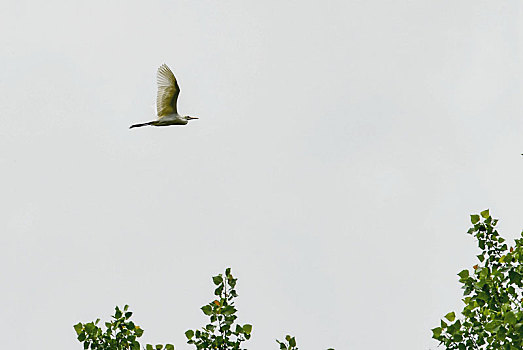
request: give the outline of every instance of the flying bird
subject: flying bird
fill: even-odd
[[[200,119],[196,117],[186,116],[179,115],[177,111],[177,101],[180,91],[179,86],[174,75],[170,69],[166,64],[162,64],[158,69],[157,74],[157,83],[158,87],[157,94],[157,113],[158,117],[157,120],[145,123],[131,125],[130,128],[146,126],[158,126],[181,125],[185,125],[189,122],[187,120]]]

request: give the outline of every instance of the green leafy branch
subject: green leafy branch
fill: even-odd
[[[227,268],[223,274],[211,277],[216,287],[214,291],[216,298],[201,308],[202,312],[209,317],[209,323],[201,329],[186,331],[187,343],[195,346],[197,350],[246,350],[241,348],[241,344],[250,339],[253,328],[251,324],[238,325],[234,300],[238,295],[236,289],[237,280],[231,273],[231,269]],[[75,324],[74,328],[77,334],[77,338],[83,345],[84,349],[99,350],[140,350],[141,346],[138,340],[144,333],[143,329],[130,320],[132,314],[127,304],[122,310],[117,306],[111,320],[105,323],[105,330],[98,326],[100,318],[93,322]],[[280,350],[298,350],[295,338],[287,335],[283,342],[277,341],[280,346]],[[155,345],[147,344],[144,350],[174,350],[174,345],[170,344],[163,345],[159,344]]]
[[[105,323],[105,331],[98,325],[100,318],[93,322],[85,323],[79,323],[73,326],[77,334],[77,338],[83,345],[84,349],[99,350],[140,350],[140,344],[138,340],[143,334],[144,330],[131,321],[132,312],[128,310],[129,306],[125,305],[122,311],[117,305],[111,321]],[[170,344],[163,345],[159,344],[154,346],[147,344],[145,349],[150,350],[154,349],[159,350],[174,350],[174,345]]]
[[[195,345],[197,350],[211,349],[228,350],[240,350],[242,342],[250,339],[253,325],[249,324],[240,325],[235,323],[237,318],[236,314],[237,310],[234,305],[234,300],[238,295],[235,289],[237,281],[231,274],[231,269],[227,268],[224,275],[220,274],[213,277],[213,283],[217,286],[214,293],[217,298],[200,308],[204,314],[209,317],[209,323],[200,330],[189,330],[185,332],[189,344]]]
[[[276,339],[276,342],[279,344],[280,350],[298,350],[297,344],[295,339],[296,338],[290,335],[286,335],[284,341],[280,341]],[[335,349],[330,348],[326,350],[333,350]]]
[[[285,338],[285,340],[283,341],[276,340],[280,347],[280,350],[298,350],[298,348],[296,342],[295,337],[291,337],[290,335],[286,335]]]
[[[495,228],[498,220],[491,217],[487,209],[478,215],[471,215],[471,222],[474,226],[467,231],[476,238],[481,252],[477,257],[479,261],[471,270],[464,270],[458,273],[459,281],[462,285],[465,305],[461,313],[463,317],[456,319],[456,312],[450,312],[446,314],[439,327],[432,329],[433,337],[448,349],[503,349],[510,350],[523,348],[523,309],[522,305],[523,277],[523,238],[516,239],[514,247],[509,248]]]

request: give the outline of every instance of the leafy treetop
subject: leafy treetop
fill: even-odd
[[[514,246],[509,248],[495,228],[498,221],[490,216],[488,209],[477,215],[471,215],[472,228],[467,231],[476,238],[481,252],[477,257],[479,261],[471,270],[464,270],[458,273],[464,296],[463,301],[465,305],[461,313],[462,317],[457,318],[455,312],[450,312],[446,314],[439,327],[432,329],[433,337],[448,349],[466,350],[471,349],[497,349],[514,350],[523,348],[523,252],[523,238],[516,239]]]
[[[214,293],[217,298],[200,308],[202,312],[209,317],[209,323],[200,330],[187,330],[185,334],[188,340],[187,343],[195,345],[197,350],[215,349],[220,350],[241,350],[241,343],[251,338],[252,324],[246,324],[242,325],[235,323],[237,318],[236,314],[237,310],[234,305],[234,300],[238,295],[235,289],[237,281],[231,273],[231,269],[227,268],[224,274],[220,274],[212,277],[213,282],[216,286]]]
[[[84,324],[80,322],[74,326],[79,341],[83,343],[84,349],[101,350],[140,350],[140,344],[138,340],[144,333],[143,329],[136,325],[130,319],[133,313],[128,310],[128,304],[122,310],[117,306],[111,321],[105,323],[105,332],[98,325],[100,319]],[[159,344],[153,347],[157,350],[174,350],[174,345],[170,344],[163,345]],[[146,350],[152,350],[153,346],[147,343]]]
[[[209,317],[209,323],[200,330],[189,330],[185,332],[189,344],[195,345],[197,350],[246,350],[241,348],[241,343],[251,338],[253,326],[249,324],[236,324],[237,310],[234,304],[234,300],[238,295],[235,288],[237,281],[231,273],[231,269],[227,268],[224,274],[220,274],[211,278],[216,286],[214,293],[216,298],[201,308],[202,312]],[[100,318],[93,322],[75,324],[74,328],[77,334],[77,338],[83,345],[84,349],[99,350],[140,350],[141,346],[138,340],[144,333],[143,329],[130,320],[132,314],[127,304],[122,310],[117,306],[111,320],[105,323],[105,330],[98,326]],[[284,342],[277,341],[281,350],[298,350],[295,338],[287,335]],[[155,345],[147,344],[144,350],[174,350],[174,345],[170,344],[163,345],[159,344]]]

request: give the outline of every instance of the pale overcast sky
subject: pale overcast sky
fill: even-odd
[[[523,5],[522,1],[125,1],[5,0],[0,3],[0,187],[1,237],[0,340],[4,349],[82,349],[71,325],[110,316],[115,305],[131,304],[135,321],[145,329],[143,342],[173,342],[179,350],[194,349],[185,343],[184,331],[207,323],[199,308],[213,298],[211,276],[230,266],[238,279],[239,322],[254,324],[253,339],[244,345],[253,350],[278,349],[274,339],[289,333],[296,336],[300,349],[435,349],[430,331],[449,310],[462,310],[456,273],[475,264],[476,244],[466,233],[470,215],[488,207],[500,221],[500,232],[511,240],[523,229]],[[156,69],[163,62],[170,66],[181,85],[179,112],[201,118],[181,127],[128,129],[129,125],[155,119]]]

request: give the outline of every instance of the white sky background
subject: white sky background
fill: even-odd
[[[239,281],[239,322],[255,325],[249,349],[278,349],[274,339],[289,333],[296,336],[300,349],[435,349],[430,331],[449,310],[462,310],[456,273],[475,264],[476,245],[466,234],[470,215],[488,207],[500,221],[501,234],[514,239],[523,228],[523,4],[519,1],[87,1],[31,1],[9,0],[0,2],[0,166],[1,170],[0,321],[2,349],[81,349],[71,325],[110,316],[115,305],[131,304],[135,322],[145,328],[143,342],[173,342],[178,349],[193,349],[185,343],[184,330],[203,326],[207,320],[198,308],[213,299],[211,277],[230,265]],[[156,68],[164,62],[172,68],[181,86],[179,112],[200,117],[185,127],[127,129],[129,125],[155,119]]]

